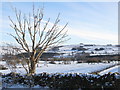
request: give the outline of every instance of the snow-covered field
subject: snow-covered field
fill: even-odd
[[[110,72],[115,73],[116,72],[120,73],[120,65],[113,67],[105,70],[99,73],[102,75],[103,75]]]
[[[40,73],[44,72],[51,73],[90,73],[96,71],[102,70],[110,66],[116,64],[112,62],[113,63],[100,63],[98,64],[99,63],[94,64],[82,63],[76,64],[76,62],[73,63],[73,62],[70,64],[59,64],[57,63],[59,62],[55,62],[58,64],[50,64],[48,63],[46,66],[44,62],[45,61],[42,61],[39,63],[39,67],[36,68],[36,73]],[[72,48],[76,48],[82,46],[84,47],[82,48],[86,48],[85,52],[90,54],[91,55],[110,55],[117,54],[120,52],[118,51],[120,47],[118,47],[115,45],[91,45],[93,46],[87,45],[82,45],[78,44],[80,45],[66,45],[59,47],[59,49],[57,51],[58,53],[63,53],[65,54],[61,56],[63,57],[64,55],[68,57],[70,55],[75,54],[73,53],[78,53],[82,52],[82,50],[78,51],[74,50],[72,50]],[[110,69],[103,72],[100,73],[103,74],[110,72],[118,72],[117,67],[118,66],[114,67]],[[18,68],[21,67],[20,65],[16,66],[18,67],[16,70],[16,72],[20,73],[25,74],[25,70],[23,68]],[[0,55],[3,55],[4,54],[7,47],[0,47]],[[9,73],[12,71],[9,69],[7,70],[0,70],[1,73]],[[5,65],[7,67],[6,63],[4,62],[0,62],[1,65]],[[56,51],[50,50],[46,51],[49,52],[56,52]],[[99,48],[103,48],[103,50],[99,50],[97,51],[94,49],[101,49]],[[94,53],[91,53],[92,52]]]
[[[84,63],[78,63],[75,61],[76,62],[71,61],[71,64],[58,64],[62,62],[55,61],[56,64],[51,64],[48,62],[47,61],[47,65],[45,61],[40,61],[37,68],[36,69],[36,74],[42,73],[45,72],[50,74],[59,73],[64,74],[71,73],[75,74],[73,73],[84,74],[88,74],[88,75],[92,72],[93,72],[105,69],[106,68],[117,64],[117,62],[105,63],[96,63],[92,64]],[[111,68],[105,70],[99,73],[101,75],[108,74],[106,73],[113,72],[111,73],[119,72],[120,64],[119,66],[115,66]],[[13,84],[11,83],[9,87],[9,83],[7,87],[7,83],[5,83],[4,82],[3,87],[16,88],[27,88],[27,87],[21,84]],[[24,75],[25,74],[26,74],[25,70],[23,68],[19,68],[22,66],[21,65],[17,65],[17,67],[16,72]],[[9,69],[7,70],[0,70],[0,73],[6,74],[11,72],[11,70]],[[45,89],[40,87],[40,86],[35,85],[33,88],[38,88]],[[6,63],[4,62],[0,62],[0,64],[2,63],[3,65],[7,67]],[[0,78],[0,83],[2,80],[2,78]],[[1,89],[1,85],[0,87]]]
[[[56,52],[63,53],[65,53],[65,55],[73,53],[81,53],[82,51],[83,50],[78,51],[76,50],[72,50],[72,48],[77,48],[81,46],[87,50],[83,51],[86,53],[89,53],[91,55],[109,55],[118,54],[119,52],[120,47],[118,47],[115,45],[109,45],[111,46],[107,45],[91,45],[93,46],[85,45],[86,44],[80,45],[81,44],[77,45],[65,45],[61,47],[58,48],[60,49]],[[100,49],[101,48],[104,50],[94,50],[96,49]],[[51,51],[48,52],[55,52],[51,50]],[[90,53],[92,52],[95,54]]]
[[[112,63],[95,63],[95,64],[81,63],[77,64],[77,62],[71,62],[71,64],[65,64],[67,65],[63,64],[58,64],[57,60],[56,63],[57,64],[48,64],[50,63],[46,64],[45,63],[44,61],[40,61],[38,67],[36,68],[36,72],[37,74],[40,73],[44,72],[49,73],[82,73],[87,74],[95,71],[102,70],[106,68],[115,64],[116,64],[116,62]],[[22,66],[18,65],[16,71],[18,73],[24,74],[26,73],[24,69],[22,68],[18,68]],[[116,67],[118,66],[116,66],[114,70],[114,68],[103,72],[100,74],[104,74],[110,72],[114,71],[112,72],[117,72]],[[0,70],[0,72],[6,74],[11,72],[9,68],[8,70]],[[3,64],[6,66],[4,62]]]

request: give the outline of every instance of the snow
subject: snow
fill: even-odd
[[[50,73],[82,73],[86,74],[92,72],[104,69],[105,68],[115,64],[116,63],[94,63],[96,64],[81,63],[77,64],[76,62],[71,62],[71,64],[57,64],[60,62],[56,61],[56,64],[47,64],[47,65],[42,61],[40,61],[38,66],[40,66],[36,68],[36,74],[43,73],[43,72]],[[18,73],[25,74],[26,73],[24,69],[22,68],[18,68],[22,66],[18,65],[16,71]],[[9,69],[7,70],[0,70],[1,73],[6,74],[11,72],[11,70]]]
[[[105,70],[99,73],[101,75],[103,75],[110,72],[115,73],[115,72],[119,72],[120,74],[120,70],[118,69],[120,69],[120,65],[113,67]]]
[[[83,45],[83,49],[84,48],[88,49],[83,52],[88,53],[93,56],[94,55],[112,55],[120,53],[119,52],[120,47],[118,47],[115,45],[107,46],[109,45],[95,45],[91,46],[87,45],[89,46]],[[73,54],[74,53],[82,53],[83,51],[84,50],[79,51],[75,50],[72,50],[72,48],[77,48],[81,46],[80,44],[78,45],[65,45],[61,47],[59,47],[59,50],[55,51],[53,51],[49,49],[47,52],[51,53],[56,52],[60,53],[64,53],[62,57],[65,57]],[[95,49],[99,49],[102,48],[105,50],[100,50],[96,51]],[[92,52],[95,54],[90,53]]]
[[[13,85],[9,86],[9,90],[11,88],[22,88],[20,89],[24,88],[25,89],[26,88],[28,90],[29,87],[24,85],[18,84],[11,84]],[[36,88],[43,89],[47,89],[49,87],[42,87],[38,85],[34,85],[36,86],[32,87],[33,89]],[[32,90],[31,88],[30,90]],[[8,86],[7,85],[7,87],[8,87]],[[4,88],[4,87],[3,86],[3,88]]]
[[[83,63],[81,64],[76,64],[62,65],[57,64],[53,65],[48,64],[48,67],[44,67],[44,66],[40,68],[37,68],[37,73],[47,72],[48,73],[89,73],[94,71],[99,70],[111,65],[112,64],[101,64],[103,63],[97,64],[91,64]]]
[[[84,51],[87,53],[90,53],[91,55],[91,52],[94,52],[95,56],[97,53],[97,55],[101,55],[104,54],[109,55],[118,54],[119,52],[120,47],[118,47],[115,45],[108,46],[106,45],[99,45],[87,46],[83,45],[83,49],[84,48],[88,49]],[[68,55],[73,53],[74,52],[78,53],[81,52],[82,52],[82,50],[80,51],[72,50],[72,48],[76,48],[82,46],[79,44],[75,45],[64,45],[58,48],[60,49],[56,52],[60,53],[64,53]],[[0,55],[4,55],[7,51],[8,50],[4,50],[3,47],[4,47],[4,48],[9,50],[11,48],[9,48],[5,46],[2,47],[1,45],[0,48]],[[57,51],[55,51],[50,50],[50,49],[49,47],[45,52],[53,53]],[[95,50],[96,48],[101,49],[99,48],[104,48],[104,50],[97,51]],[[25,52],[24,51],[21,47],[21,52]]]
[[[40,61],[39,63],[39,67],[36,68],[36,73],[40,73],[44,72],[51,73],[88,73],[93,72],[99,70],[101,70],[114,64],[116,63],[112,63],[106,64],[108,63],[90,64],[84,63],[76,64],[76,62],[75,62],[71,64],[63,65],[65,64],[59,64],[57,63],[59,62],[55,62],[58,64],[50,64],[45,65],[44,61]],[[90,55],[112,55],[117,54],[120,52],[118,51],[120,47],[117,47],[114,45],[109,46],[105,45],[101,45],[85,46],[83,43],[82,47],[83,45],[83,48],[89,49],[84,51],[87,53],[90,53]],[[78,45],[65,45],[61,47],[58,48],[60,49],[56,52],[61,53],[65,53],[66,54],[59,56],[55,56],[58,57],[68,57],[72,55],[74,53],[81,53],[82,51],[71,50],[73,49],[71,48],[76,48],[81,46],[80,44]],[[16,72],[24,74],[25,72],[26,71],[22,68],[18,68],[23,66],[19,65],[17,65],[18,69],[17,67]],[[116,72],[117,70],[117,68],[115,67],[106,71],[100,73],[102,74],[106,73],[110,71],[111,72]],[[9,73],[12,71],[9,69],[7,70],[0,70],[1,73]],[[0,54],[1,54],[0,56],[4,54],[5,52],[7,52],[2,49],[3,47],[0,47]],[[96,51],[95,49],[98,48],[104,48],[104,50]],[[5,65],[7,67],[6,63],[3,61],[1,62],[0,60],[0,64],[3,65]],[[56,51],[48,51],[50,50],[46,51],[47,52],[54,52]],[[91,54],[91,52],[94,52],[94,54]],[[4,45],[4,48],[8,48],[6,47]]]
[[[116,61],[109,63],[93,63],[95,64],[81,63],[77,64],[76,60],[75,62],[71,61],[71,64],[58,64],[63,62],[61,61],[55,61],[56,64],[49,64],[49,62],[47,62],[47,66],[45,61],[40,61],[38,66],[40,66],[36,68],[36,74],[42,73],[45,72],[51,74],[60,73],[62,75],[69,74],[67,73],[72,73],[74,76],[74,73],[91,75],[90,73],[96,71],[101,70],[105,68],[118,63],[119,62],[114,62]],[[1,86],[3,86],[4,89],[4,87],[15,88],[27,88],[29,87],[22,84],[13,84],[11,81],[10,85],[6,83],[5,83]],[[109,72],[118,72],[118,68],[120,68],[120,64],[119,66],[116,66],[109,69],[105,70],[101,72],[100,71],[100,75],[103,75],[108,73]],[[24,75],[25,74],[26,74],[25,70],[22,68],[18,68],[22,66],[21,65],[17,65],[17,67],[16,72]],[[1,73],[6,74],[11,72],[9,68],[8,70],[0,70]],[[44,88],[38,85],[34,85],[36,86],[32,87],[33,89],[36,88],[45,89],[49,87],[44,87]],[[6,66],[7,66],[4,60],[3,64]],[[0,83],[2,80],[2,78],[0,78]],[[95,76],[95,77],[99,75],[92,75]]]
[[[0,90],[2,89],[2,77],[0,75]]]

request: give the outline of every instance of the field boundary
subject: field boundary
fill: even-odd
[[[99,74],[99,73],[111,68],[116,66],[120,65],[119,63],[117,64],[111,65],[107,67],[100,70],[94,71],[89,73],[92,74]]]

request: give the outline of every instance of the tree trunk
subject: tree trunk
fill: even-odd
[[[36,66],[35,60],[34,62],[32,59],[31,64],[29,71],[29,74],[35,74]]]

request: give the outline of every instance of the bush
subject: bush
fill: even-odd
[[[77,61],[77,63],[82,63],[82,61]]]
[[[48,62],[51,64],[57,64],[53,61]]]
[[[71,50],[78,50],[76,48],[72,48]]]
[[[84,51],[88,49],[82,47],[78,47],[77,50],[80,51]]]
[[[104,48],[100,48],[99,50],[104,50]]]
[[[8,84],[12,82],[15,84],[16,84],[20,83],[18,84],[26,85],[30,87],[37,85],[39,85],[41,87],[47,87],[55,89],[85,89],[87,90],[91,88],[91,89],[94,88],[98,88],[102,89],[109,88],[116,88],[115,90],[119,88],[120,88],[120,78],[116,78],[115,74],[113,73],[109,73],[102,76],[98,75],[94,76],[93,75],[79,74],[78,73],[72,74],[59,74],[61,73],[51,74],[43,73],[32,76],[23,75],[10,73],[11,74],[3,75],[3,78],[7,78],[8,79],[3,79],[3,83],[6,82]]]
[[[0,70],[4,70],[8,69],[8,68],[2,65],[0,65]]]
[[[96,51],[100,51],[105,49],[103,48],[98,48],[100,49],[96,48],[95,49]]]

